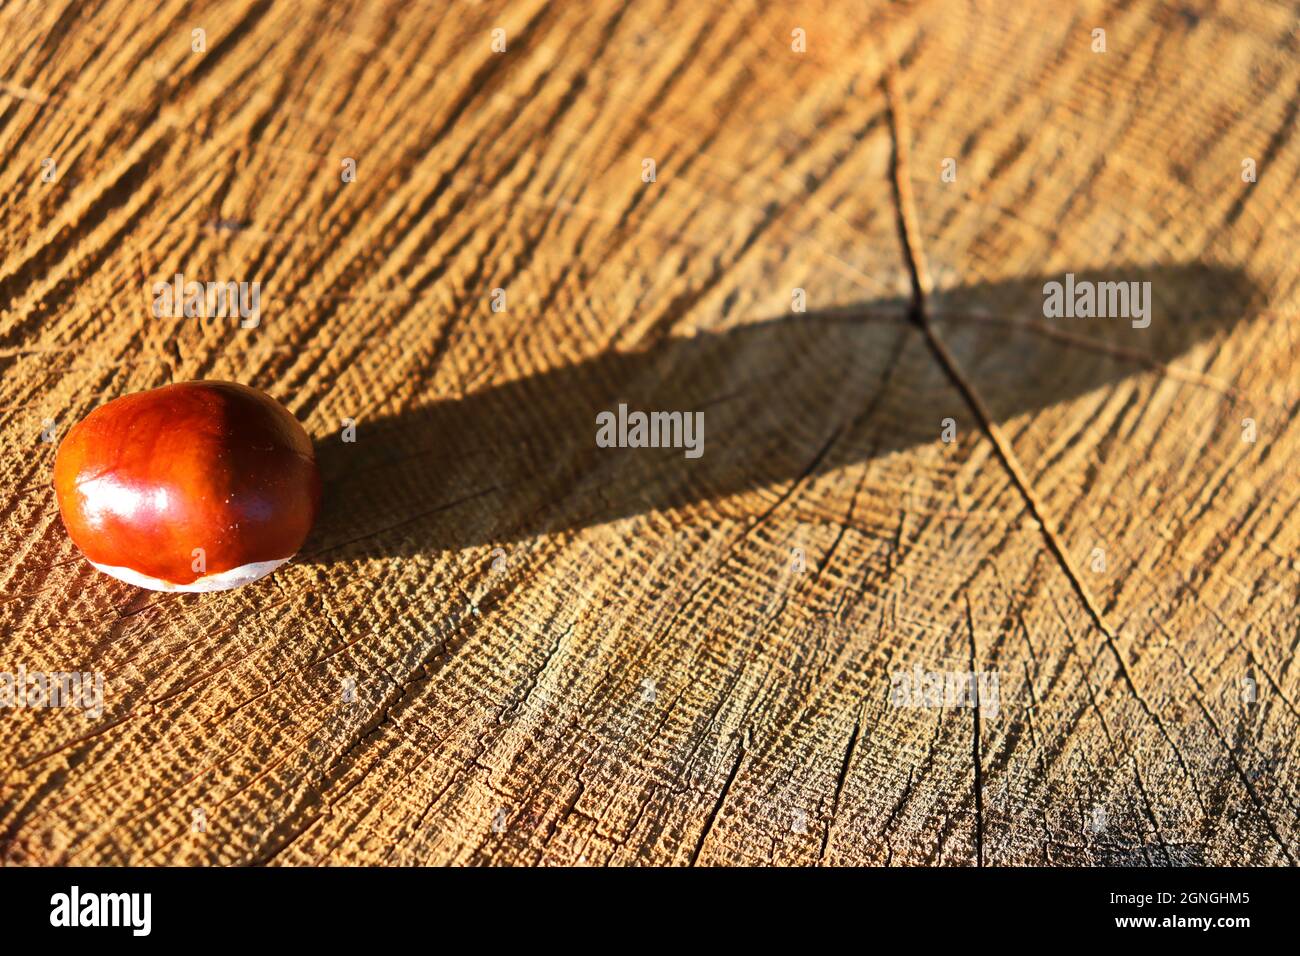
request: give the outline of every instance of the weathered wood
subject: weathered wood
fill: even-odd
[[[992,2],[729,8],[694,4],[108,3],[15,3],[0,10],[0,427],[6,453],[0,471],[0,670],[103,672],[103,716],[28,707],[0,710],[0,858],[12,863],[917,864],[1294,863],[1300,848],[1296,769],[1297,445],[1294,332],[1300,80],[1293,9],[1285,4],[1103,4],[1075,14]],[[283,399],[319,441],[328,506],[302,557],[259,584],[221,595],[167,596],[132,589],[90,570],[62,532],[49,482],[55,447],[41,436],[124,392],[197,377],[241,380]],[[1153,324],[1043,317],[1042,285],[1065,275],[1152,282]],[[597,448],[594,415],[622,402],[641,409],[705,411],[705,453]],[[262,283],[260,325],[152,316],[150,287],[175,275]],[[995,672],[997,705],[908,708],[891,701],[891,680],[917,672]]]

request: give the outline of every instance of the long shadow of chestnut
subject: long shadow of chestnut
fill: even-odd
[[[775,502],[787,482],[939,439],[942,419],[952,417],[965,431],[979,426],[909,316],[908,302],[897,299],[772,318],[727,331],[664,340],[643,351],[613,352],[374,420],[359,417],[355,443],[344,443],[337,432],[318,441],[317,452],[325,483],[325,509],[301,557],[323,562],[366,556],[399,556],[508,541],[706,501],[725,511],[727,496],[763,487]],[[1126,318],[1043,318],[1044,283],[1064,276],[969,286],[933,297],[927,305],[948,347],[999,421],[1060,402],[1180,356],[1197,342],[1224,332],[1258,305],[1259,291],[1242,271],[1199,265],[1142,269],[1119,266],[1100,273],[1075,273],[1076,289],[1081,282],[1151,282],[1151,325],[1138,329]],[[689,458],[684,448],[599,448],[597,416],[620,406],[647,412],[703,412],[702,456]],[[1093,340],[1091,349],[1064,343],[1052,330]],[[1029,330],[1026,320],[1051,327]]]

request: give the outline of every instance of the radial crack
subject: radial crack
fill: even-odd
[[[891,70],[885,74],[884,84],[893,142],[891,175],[900,238],[911,279],[912,297],[907,316],[922,330],[929,349],[953,385],[960,393],[989,439],[1031,514],[1038,523],[1045,542],[1099,631],[1116,662],[1119,674],[1128,690],[1176,753],[1177,748],[1168,730],[1138,687],[1118,646],[1116,634],[1087,588],[1080,573],[1059,538],[1045,506],[1038,497],[1008,442],[1002,435],[991,413],[970,381],[966,378],[949,349],[932,327],[926,303],[930,283],[923,252],[908,168],[910,130],[897,74]]]

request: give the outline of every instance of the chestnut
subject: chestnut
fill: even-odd
[[[96,568],[127,583],[162,591],[222,591],[257,580],[293,556],[307,537],[320,506],[320,480],[310,438],[289,411],[265,393],[236,383],[194,380],[123,396],[96,409],[69,431],[58,449],[54,470],[54,487],[62,519],[71,539]]]

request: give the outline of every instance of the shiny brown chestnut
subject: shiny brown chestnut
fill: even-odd
[[[192,381],[123,396],[96,409],[69,431],[59,447],[54,468],[54,485],[61,516],[71,538],[95,568],[129,583],[161,591],[217,591],[258,580],[294,555],[307,537],[320,506],[320,481],[310,438],[289,411],[265,393],[232,382]]]

